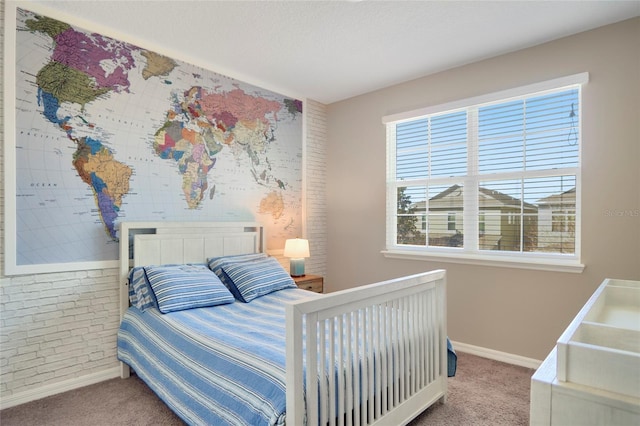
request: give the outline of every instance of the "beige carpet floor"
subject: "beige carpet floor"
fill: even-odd
[[[0,425],[5,426],[29,426],[52,425],[68,426],[163,425],[179,426],[184,424],[141,380],[134,376],[126,380],[114,379],[0,411]],[[447,402],[435,404],[411,422],[409,426],[438,425],[468,425],[472,426],[491,425],[529,425],[529,400],[530,378],[534,371],[530,369],[511,365],[459,352],[458,357],[458,368],[456,376],[448,379],[449,391]]]

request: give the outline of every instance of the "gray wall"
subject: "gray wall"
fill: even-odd
[[[540,360],[550,351],[561,333],[602,280],[607,277],[640,280],[640,165],[640,19],[636,18],[523,50],[475,63],[328,105],[328,162],[327,166],[328,218],[328,271],[324,288],[331,291],[437,268],[448,270],[448,330],[453,340],[481,347]],[[477,266],[451,263],[386,259],[381,253],[385,246],[385,130],[380,118],[387,115],[587,71],[591,79],[583,90],[582,262],[587,266],[582,274]],[[636,213],[622,216],[610,215],[611,211]]]

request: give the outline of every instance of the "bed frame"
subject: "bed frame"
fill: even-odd
[[[287,424],[294,425],[329,425],[404,425],[438,400],[446,401],[447,387],[446,300],[446,276],[443,270],[428,272],[327,294],[322,297],[306,299],[288,305],[286,309],[286,386]],[[122,222],[120,228],[120,311],[121,319],[129,305],[127,276],[131,267],[154,264],[205,262],[207,257],[261,252],[265,251],[264,229],[260,224],[252,222]],[[327,374],[328,365],[344,366],[344,374]],[[129,377],[129,367],[121,362],[121,378]]]

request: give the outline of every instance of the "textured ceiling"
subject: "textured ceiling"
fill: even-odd
[[[33,2],[55,12],[57,18],[77,18],[70,23],[127,40],[142,47],[197,64],[217,72],[291,96],[313,99],[327,104],[419,77],[538,44],[640,15],[640,1],[281,1],[63,1],[42,0]]]

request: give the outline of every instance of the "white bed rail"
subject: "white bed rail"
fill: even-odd
[[[445,399],[447,390],[446,301],[446,275],[443,269],[328,294],[323,297],[296,302],[287,306],[286,373],[287,424],[294,425],[355,425],[404,425],[438,399]]]

